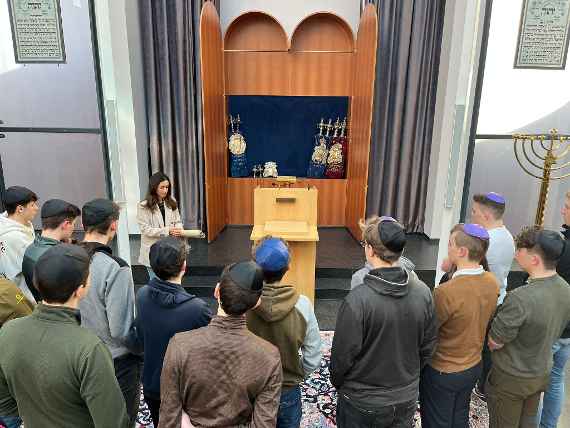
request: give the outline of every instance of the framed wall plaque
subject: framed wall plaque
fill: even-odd
[[[65,63],[66,59],[61,17],[60,0],[8,0],[9,10],[15,57],[15,63]]]
[[[514,65],[514,68],[547,69],[561,70],[565,68],[568,49],[570,22],[570,0],[524,0],[522,9],[518,39]]]

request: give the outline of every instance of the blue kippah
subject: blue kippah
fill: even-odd
[[[505,198],[501,195],[497,193],[493,192],[490,192],[485,195],[487,199],[499,204],[503,204],[503,206],[506,202]]]
[[[256,250],[255,257],[256,262],[264,271],[277,272],[288,266],[289,260],[289,252],[287,247],[282,240],[275,238],[270,238],[263,241]]]
[[[489,235],[487,230],[483,227],[478,224],[466,224],[463,226],[463,230],[467,235],[480,239],[485,240],[489,240]]]

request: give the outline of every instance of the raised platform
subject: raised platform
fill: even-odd
[[[209,244],[204,240],[190,239],[191,250],[188,260],[188,274],[184,279],[183,285],[198,296],[210,297],[224,267],[231,263],[251,259],[251,242],[249,238],[253,227],[247,226],[227,226],[215,241]],[[350,288],[350,279],[353,273],[364,265],[365,259],[363,249],[344,227],[326,228],[319,228],[320,239],[317,245],[316,287],[316,299],[339,299],[344,297]],[[434,282],[438,242],[419,235],[409,235],[405,255],[416,263],[416,272],[426,282]],[[140,246],[140,237],[132,235],[131,240],[134,279],[136,284],[145,284],[148,278],[146,269],[136,263]]]

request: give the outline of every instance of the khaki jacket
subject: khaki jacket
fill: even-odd
[[[182,229],[183,225],[180,216],[179,209],[173,210],[165,203],[165,221],[163,221],[162,215],[158,207],[151,211],[147,207],[146,200],[138,204],[137,220],[141,233],[141,243],[139,259],[139,263],[150,268],[149,255],[150,248],[156,241],[169,235],[169,228],[173,227]]]
[[[10,320],[32,314],[34,306],[25,296],[19,288],[11,281],[4,278],[0,278],[0,328],[5,323]]]

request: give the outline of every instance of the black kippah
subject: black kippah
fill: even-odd
[[[378,224],[378,231],[381,242],[387,249],[395,253],[401,253],[405,247],[407,239],[404,229],[398,222],[393,219],[388,219],[382,220]]]

